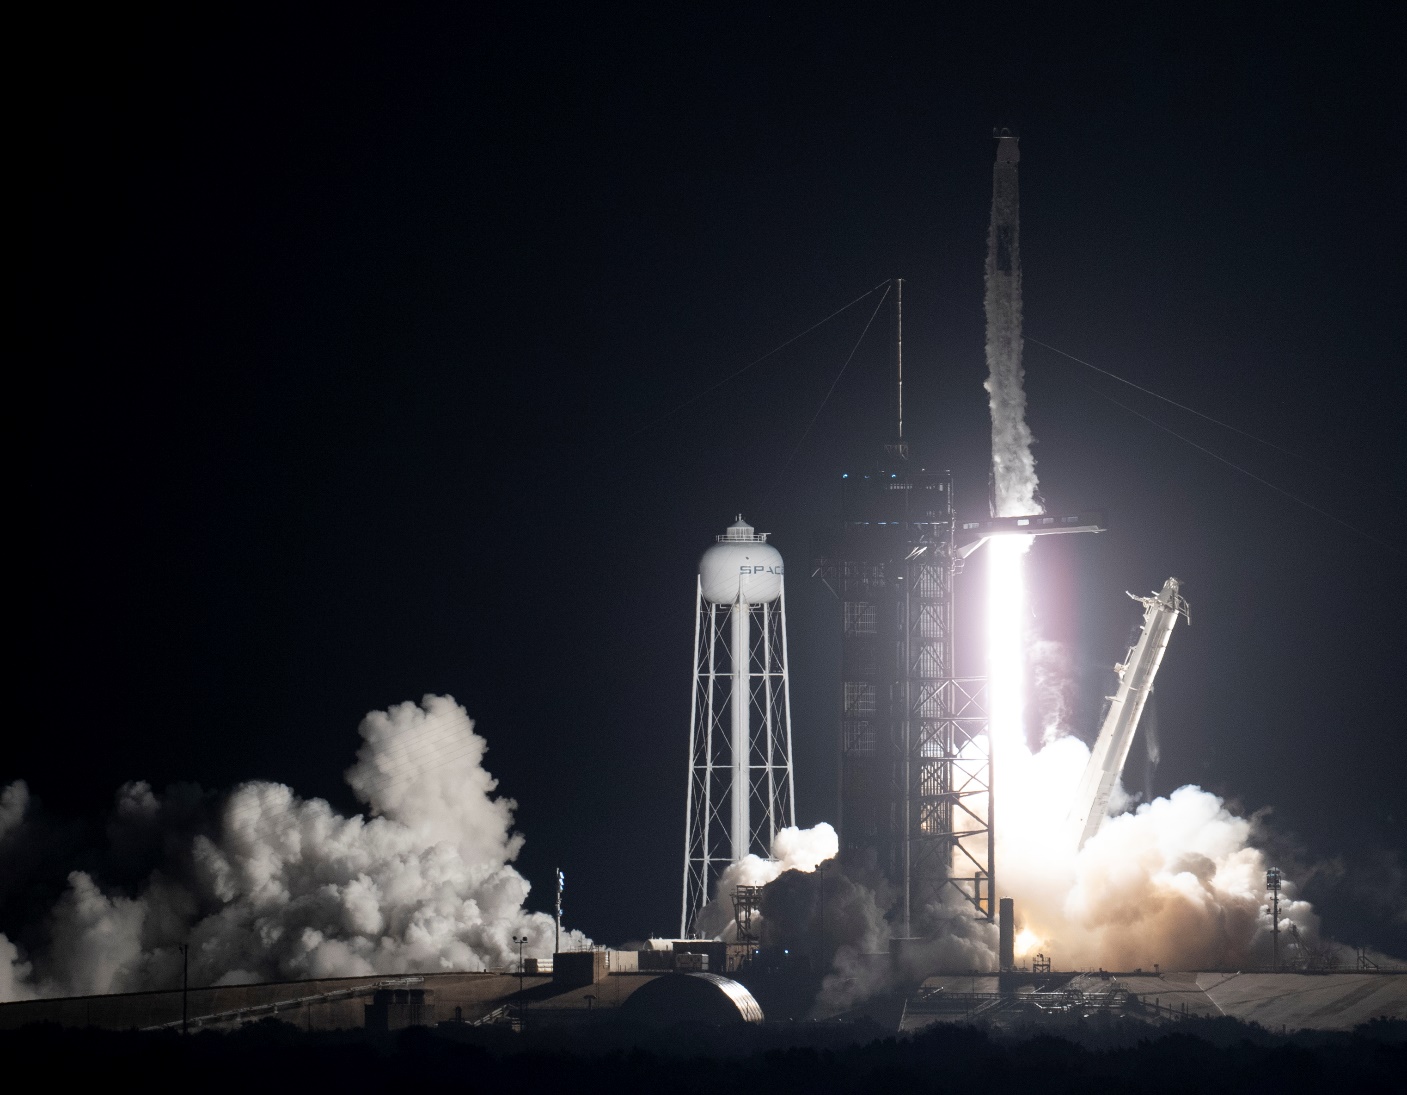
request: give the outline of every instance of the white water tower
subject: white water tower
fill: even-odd
[[[779,553],[740,516],[701,557],[697,585],[697,604],[681,936],[688,938],[720,872],[750,853],[768,857],[777,829],[795,825],[783,562]]]

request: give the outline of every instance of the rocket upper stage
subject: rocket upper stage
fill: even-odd
[[[1000,517],[1038,513],[1042,510],[1036,500],[1037,480],[1031,450],[1032,437],[1025,421],[1026,402],[1023,384],[1022,351],[1022,280],[1020,259],[1018,138],[1008,130],[993,131],[997,141],[985,277],[986,357],[990,376],[987,381],[993,429],[993,515]]]
[[[1019,242],[1019,141],[1005,129],[996,134],[998,142],[993,174],[993,190],[987,266],[989,326],[994,319],[1007,327],[1014,320],[1016,337],[1020,335],[1020,310],[1021,304]],[[1004,275],[1011,280],[1007,283],[992,287],[991,278]]]

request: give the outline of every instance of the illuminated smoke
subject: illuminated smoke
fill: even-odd
[[[1055,955],[1064,968],[1212,968],[1269,963],[1268,916],[1263,910],[1266,858],[1253,844],[1253,824],[1233,814],[1219,797],[1190,785],[1127,812],[1133,804],[1122,783],[1116,784],[1108,820],[1080,850],[1064,823],[1091,751],[1053,718],[1044,723],[1041,745],[1033,753],[1025,737],[1021,706],[1026,665],[1024,571],[1025,543],[996,538],[989,545],[989,674],[992,746],[996,775],[996,856],[999,893],[1015,898],[1019,924],[1018,961],[1037,951]],[[1282,928],[1293,922],[1308,941],[1317,936],[1317,917],[1288,887],[1281,904]],[[1156,763],[1157,741],[1147,738],[1150,763]]]
[[[712,899],[699,913],[697,929],[701,935],[731,939],[736,938],[736,925],[731,894],[740,886],[766,886],[787,871],[797,871],[808,874],[814,872],[820,864],[835,857],[839,847],[837,832],[829,823],[822,822],[809,829],[788,827],[778,830],[772,843],[770,859],[751,854],[730,865],[719,875]]]
[[[524,839],[511,829],[515,802],[495,795],[497,782],[482,766],[487,745],[463,710],[449,697],[428,696],[421,704],[405,703],[367,715],[359,729],[364,742],[345,778],[368,812],[343,818],[324,800],[299,798],[289,787],[269,782],[247,782],[219,800],[214,815],[201,817],[186,831],[164,832],[168,852],[132,896],[108,888],[86,871],[74,871],[46,923],[47,946],[25,956],[0,935],[0,999],[164,988],[179,983],[179,943],[190,942],[191,978],[197,984],[491,968],[509,964],[518,954],[511,936],[527,935],[525,954],[546,957],[553,946],[553,919],[523,910],[530,886],[512,866]],[[119,834],[176,826],[172,794],[160,799],[142,782],[120,789],[112,829]],[[0,796],[0,837],[23,841],[27,792],[20,782]],[[579,932],[567,932],[564,947],[589,944]]]
[[[999,876],[1003,892],[1014,897],[1028,950],[1053,954],[1062,968],[1151,968],[1156,963],[1171,969],[1219,968],[1269,963],[1269,919],[1264,910],[1266,858],[1253,844],[1254,823],[1231,812],[1218,796],[1189,785],[1109,819],[1078,853],[1061,827],[1047,822],[1067,808],[1088,756],[1088,749],[1075,738],[1064,738],[1033,754],[1022,750],[1008,760],[997,801],[1005,819],[999,825]],[[1316,937],[1318,924],[1311,908],[1288,885],[1281,901],[1282,928],[1293,922],[1308,939]]]

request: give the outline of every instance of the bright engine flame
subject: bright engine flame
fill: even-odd
[[[988,542],[988,691],[991,740],[997,771],[1002,772],[1002,762],[1016,759],[1017,754],[1026,752],[1024,736],[1024,670],[1025,662],[1023,629],[1026,616],[1024,570],[1025,555],[1033,538],[1024,536],[998,536]]]
[[[1063,822],[1089,750],[1077,738],[1066,738],[1033,755],[1028,746],[1025,730],[1026,627],[1029,616],[1025,584],[1025,562],[1033,538],[1026,536],[994,537],[988,544],[988,707],[993,779],[999,790],[995,808],[997,894],[1013,897],[1026,908],[1059,906],[1073,884],[1073,846],[1067,847]]]

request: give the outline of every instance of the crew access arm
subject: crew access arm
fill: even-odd
[[[1140,636],[1123,663],[1115,666],[1120,682],[1102,725],[1071,807],[1069,822],[1080,847],[1097,831],[1105,816],[1114,785],[1120,776],[1141,716],[1178,616],[1190,617],[1189,607],[1180,594],[1178,579],[1168,578],[1160,593],[1147,597],[1129,596],[1145,605],[1145,616]]]

